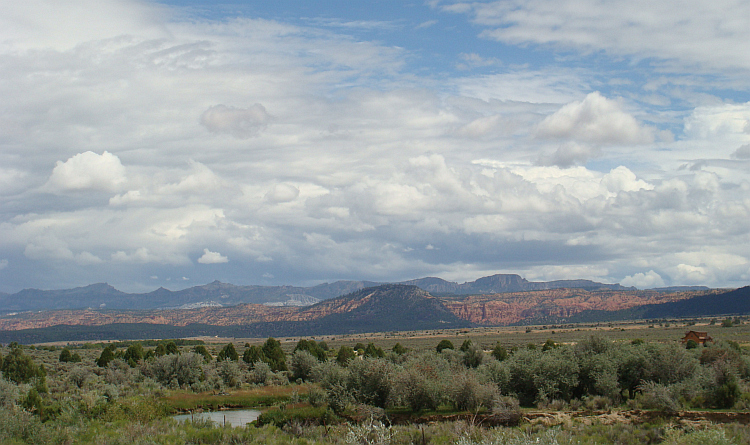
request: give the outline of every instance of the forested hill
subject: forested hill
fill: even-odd
[[[585,322],[667,318],[714,316],[725,315],[746,314],[750,313],[750,285],[735,290],[712,295],[703,295],[679,301],[657,304],[645,305],[624,310],[612,311],[589,310],[574,315],[566,320],[570,322]]]

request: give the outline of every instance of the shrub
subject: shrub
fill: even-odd
[[[393,373],[393,366],[389,361],[367,358],[361,361],[355,361],[350,364],[347,383],[347,387],[351,392],[356,402],[377,406],[375,407],[385,408],[391,388],[391,383],[390,379]]]
[[[446,339],[440,341],[436,347],[436,352],[440,353],[441,352],[445,349],[454,349],[454,347],[451,341]]]
[[[145,363],[141,368],[144,375],[153,378],[164,386],[169,386],[174,380],[178,386],[191,385],[199,381],[203,373],[202,369],[203,357],[189,351],[188,353],[175,355],[165,355]]]
[[[496,360],[501,361],[505,360],[508,356],[508,354],[506,348],[499,342],[497,342],[492,351],[491,354]]]
[[[250,373],[250,378],[253,383],[262,385],[266,384],[271,373],[271,369],[269,365],[262,361],[258,361],[253,364],[252,369]]]
[[[450,386],[451,394],[451,399],[456,409],[474,411],[483,408],[491,410],[494,406],[496,401],[500,395],[497,386],[492,383],[481,384],[474,373],[463,373],[455,378]]]
[[[655,409],[671,413],[676,412],[679,408],[677,401],[668,388],[664,385],[651,381],[642,383],[639,387],[641,393],[639,399],[644,408],[651,409]]]
[[[318,359],[306,350],[297,350],[292,354],[291,361],[292,378],[296,379],[307,380],[310,378],[313,369],[318,362]]]
[[[242,372],[237,362],[230,360],[225,360],[219,363],[218,369],[218,373],[222,379],[223,383],[227,386],[236,388],[241,386],[242,382]]]
[[[484,358],[484,354],[483,350],[479,347],[471,343],[469,339],[464,343],[469,342],[467,348],[464,350],[462,345],[462,350],[463,354],[462,361],[466,367],[475,368],[479,366],[483,362]]]

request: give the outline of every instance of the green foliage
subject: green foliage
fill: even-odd
[[[177,345],[175,341],[171,340],[167,342],[165,346],[166,354],[178,354],[179,350]]]
[[[44,380],[47,375],[43,367],[36,364],[30,356],[23,353],[23,350],[19,347],[11,349],[10,353],[5,357],[0,368],[4,377],[9,380],[16,383],[28,383],[35,379],[39,379]]]
[[[160,343],[155,347],[154,354],[156,357],[160,357],[166,355],[167,351],[166,347],[164,343]]]
[[[473,346],[473,342],[469,339],[466,339],[462,344],[460,348],[458,349],[462,352],[466,352]]]
[[[721,322],[721,327],[728,328],[733,327],[734,325],[733,319],[727,318]]]
[[[467,340],[468,344],[467,348],[461,352],[463,352],[462,362],[466,367],[475,368],[479,366],[484,360],[484,353],[482,349],[474,344]]]
[[[272,372],[285,371],[287,370],[286,359],[286,355],[282,349],[279,341],[271,337],[269,337],[265,342],[261,348],[264,359],[261,359],[270,365]]]
[[[128,346],[122,358],[127,362],[133,367],[140,361],[144,359],[145,353],[143,347],[140,343],[134,343]]]
[[[319,361],[323,361],[327,360],[326,350],[313,340],[300,339],[297,344],[293,352],[302,351],[306,351],[309,353]]]
[[[399,343],[398,342],[393,346],[392,351],[398,355],[402,355],[406,353],[407,351],[407,349]]]
[[[505,360],[508,356],[508,354],[506,348],[498,341],[494,347],[491,353],[491,354],[496,360],[501,361]]]
[[[220,352],[217,355],[217,362],[222,362],[228,360],[235,361],[235,362],[239,360],[239,356],[232,342],[230,342],[222,348]]]
[[[548,339],[543,346],[542,349],[543,352],[548,350],[557,348],[558,346],[552,339]]]
[[[343,366],[347,366],[349,361],[356,357],[355,350],[345,345],[342,345],[339,350],[336,357],[336,361],[339,365]]]
[[[294,379],[307,380],[311,377],[312,370],[317,363],[319,363],[318,359],[306,350],[296,350],[291,357],[291,364],[292,378]]]
[[[368,343],[364,351],[364,357],[380,358],[384,357],[385,354],[382,348],[378,347],[373,343]]]
[[[203,345],[196,345],[193,350],[193,352],[200,355],[204,357],[204,362],[207,363],[211,362],[212,358],[212,356],[205,346]],[[244,360],[244,355],[243,358]]]
[[[694,349],[698,348],[699,344],[695,340],[691,339],[686,342],[686,349]]]
[[[68,362],[72,361],[72,355],[70,349],[66,348],[63,348],[58,358],[59,362]]]
[[[370,358],[366,358],[363,360],[356,360],[350,363],[347,383],[347,387],[350,391],[357,402],[382,408],[385,408],[391,389],[391,376],[393,375],[394,365],[388,361]]]
[[[265,362],[265,357],[262,350],[260,346],[248,346],[243,353],[243,361],[253,366],[256,362]]]
[[[102,367],[106,367],[109,363],[111,361],[115,358],[114,348],[113,344],[104,348],[100,356],[96,361],[97,366]]]
[[[440,341],[436,347],[436,351],[439,353],[443,351],[445,349],[454,349],[454,347],[451,341],[446,339],[444,339]]]

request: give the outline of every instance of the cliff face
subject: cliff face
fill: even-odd
[[[471,296],[459,301],[448,301],[444,303],[447,308],[459,317],[473,323],[487,325],[507,325],[530,319],[553,317],[566,318],[586,310],[598,310],[615,311],[650,304],[659,304],[677,301],[705,294],[709,291],[666,293],[654,291],[615,291],[605,290],[589,291],[578,289],[554,289],[538,291]]]

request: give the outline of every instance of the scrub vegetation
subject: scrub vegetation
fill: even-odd
[[[565,344],[552,339],[524,344],[499,340],[490,346],[463,336],[458,341],[434,338],[429,347],[414,348],[409,341],[390,342],[366,341],[351,344],[307,338],[292,342],[274,339],[206,344],[200,341],[175,340],[53,346],[28,346],[12,343],[0,348],[0,443],[67,444],[225,443],[372,444],[739,444],[750,443],[750,351],[736,342],[719,339],[707,346],[669,342],[616,339],[592,333],[579,341]],[[204,420],[177,422],[171,414],[242,407],[261,410],[258,420],[244,427],[219,426]]]

